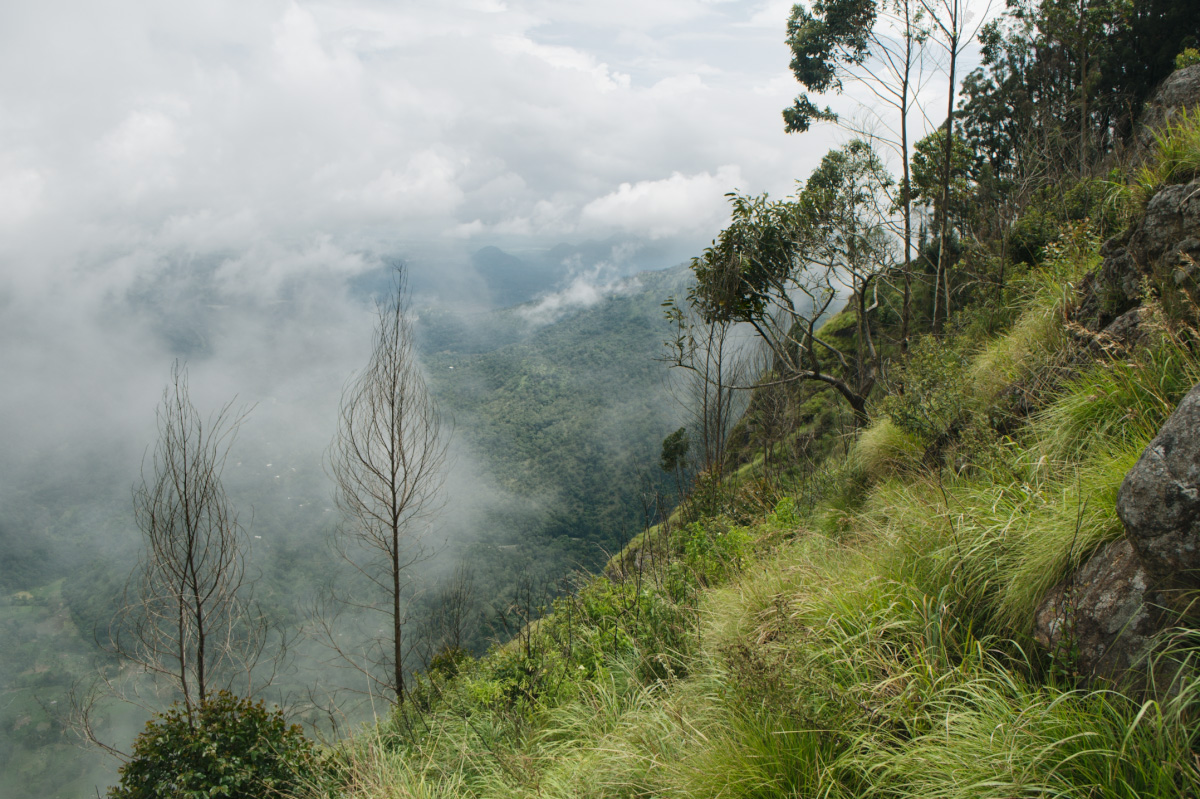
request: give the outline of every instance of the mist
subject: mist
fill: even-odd
[[[86,796],[113,778],[112,763],[77,775],[62,732],[35,702],[88,669],[92,631],[140,550],[130,493],[157,438],[155,411],[176,361],[187,366],[192,401],[204,417],[229,404],[245,415],[222,476],[242,523],[262,599],[299,624],[307,591],[314,595],[338,522],[322,460],[334,431],[342,386],[368,358],[376,301],[398,263],[407,269],[429,383],[454,420],[445,509],[430,532],[430,583],[465,557],[504,563],[487,588],[498,602],[512,572],[602,560],[636,463],[652,465],[660,438],[676,420],[655,378],[657,278],[644,276],[695,256],[728,218],[725,191],[789,193],[792,175],[806,174],[834,135],[826,130],[800,148],[780,134],[779,112],[795,93],[780,42],[788,3],[692,0],[595,6],[539,0],[459,0],[434,4],[269,0],[258,4],[53,1],[7,7],[0,31],[0,473],[0,601],[7,639],[0,675],[4,688],[0,785],[21,786],[48,773],[61,777],[60,794]],[[597,331],[628,327],[611,370],[571,371],[594,360]],[[567,486],[557,484],[552,448],[576,448]],[[337,682],[300,657],[288,679]],[[597,386],[636,385],[635,398],[605,404]],[[114,736],[128,740],[141,722],[136,713],[114,716]],[[496,398],[520,404],[526,428],[497,422],[514,416]],[[577,396],[593,428],[565,422]],[[55,748],[53,756],[17,757],[32,742]],[[564,497],[595,496],[595,507],[563,507]],[[536,429],[541,440],[515,441],[518,430]],[[504,460],[522,446],[525,460]]]

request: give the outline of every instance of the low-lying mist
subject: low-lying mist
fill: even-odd
[[[377,295],[388,283],[395,260],[326,245],[307,252],[223,254],[162,257],[123,268],[115,261],[72,282],[33,279],[1,299],[0,332],[9,343],[0,355],[0,434],[0,611],[7,643],[0,658],[0,752],[10,764],[5,780],[57,795],[87,795],[115,779],[115,762],[71,749],[65,716],[67,690],[104,660],[96,645],[142,546],[130,498],[157,438],[155,413],[176,360],[186,366],[193,405],[206,417],[227,405],[243,417],[221,477],[243,528],[256,596],[273,620],[302,634],[330,579],[353,581],[330,548],[340,525],[324,463],[345,382],[368,361]],[[589,262],[582,247],[567,252],[539,291],[518,287],[500,295],[527,300],[507,310],[493,305],[500,274],[484,278],[469,261],[451,269],[409,265],[421,354],[429,384],[452,430],[442,509],[424,537],[429,555],[411,586],[413,632],[426,631],[410,662],[418,666],[439,642],[421,615],[436,607],[439,581],[465,563],[475,586],[469,647],[477,651],[513,632],[502,621],[518,580],[534,581],[548,597],[572,568],[594,568],[634,532],[639,471],[655,486],[657,447],[676,419],[654,359],[662,339],[660,302],[680,284],[680,272],[633,276],[638,261],[609,247]],[[333,697],[345,723],[372,711],[358,676],[300,634],[269,697],[301,709],[317,696]],[[118,746],[127,747],[145,712],[113,706],[102,727]],[[329,718],[329,708],[311,707],[299,717],[313,724]]]

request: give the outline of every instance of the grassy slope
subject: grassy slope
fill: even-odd
[[[342,770],[324,791],[352,797],[412,796],[719,797],[830,796],[950,797],[1198,795],[1200,683],[1193,680],[1176,696],[1149,697],[1085,687],[1075,674],[1071,647],[1042,652],[1031,642],[1034,610],[1046,591],[1098,547],[1122,534],[1114,506],[1118,483],[1186,391],[1200,379],[1195,330],[1169,324],[1150,304],[1147,344],[1135,351],[1087,357],[1069,321],[1077,280],[1097,265],[1097,244],[1082,235],[1059,246],[1040,270],[1012,286],[1013,322],[998,334],[962,334],[916,347],[902,372],[908,391],[878,403],[875,423],[855,439],[819,449],[824,460],[765,478],[758,463],[743,468],[719,510],[685,525],[680,517],[639,537],[610,569],[613,579],[595,579],[517,640],[479,660],[447,661],[430,673],[408,707],[341,747]],[[1012,413],[1015,393],[1033,414]]]

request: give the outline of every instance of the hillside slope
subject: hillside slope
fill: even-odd
[[[848,432],[838,415],[793,413],[808,423],[777,442],[770,462],[759,456],[682,506],[670,521],[646,531],[577,594],[554,601],[549,615],[479,661],[448,654],[436,662],[404,709],[336,751],[339,767],[329,784],[313,788],[341,796],[826,797],[1196,796],[1200,791],[1200,682],[1195,675],[1194,576],[1183,570],[1123,597],[1156,618],[1118,668],[1097,659],[1088,618],[1108,624],[1106,646],[1126,642],[1128,608],[1088,604],[1092,556],[1126,540],[1149,562],[1129,523],[1130,501],[1118,488],[1200,377],[1200,304],[1187,248],[1135,249],[1167,219],[1176,242],[1200,239],[1200,216],[1190,210],[1200,188],[1200,119],[1186,121],[1160,137],[1149,167],[1114,194],[1125,233],[1101,247],[1102,222],[1060,220],[1032,264],[1017,268],[998,294],[960,309],[942,334],[923,337],[891,365],[886,389],[872,401],[870,426]],[[807,407],[828,393],[803,387],[790,400]],[[1163,167],[1182,147],[1191,154],[1184,169]],[[1111,294],[1120,285],[1142,285],[1136,296]]]

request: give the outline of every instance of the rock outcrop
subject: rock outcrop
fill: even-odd
[[[1141,119],[1141,126],[1137,139],[1138,150],[1144,154],[1153,142],[1155,132],[1178,117],[1182,109],[1192,109],[1200,107],[1200,65],[1194,65],[1174,72],[1164,80],[1153,98],[1146,106]]]
[[[1163,617],[1160,599],[1151,588],[1153,581],[1128,540],[1122,539],[1103,547],[1077,572],[1054,588],[1039,607],[1036,619],[1036,640],[1057,658],[1068,663],[1082,675],[1115,680],[1139,668],[1151,653],[1154,636],[1159,632]]]
[[[1143,281],[1156,275],[1161,280],[1170,280],[1179,285],[1195,280],[1197,266],[1200,262],[1200,179],[1185,184],[1165,186],[1148,201],[1143,217],[1124,234],[1106,241],[1101,250],[1103,261],[1095,279],[1095,289],[1099,303],[1097,322],[1101,328],[1141,302]]]
[[[1103,262],[1089,286],[1090,301],[1085,299],[1086,313],[1093,331],[1100,330],[1141,301],[1145,280],[1193,288],[1199,276],[1196,265],[1200,263],[1200,178],[1184,184],[1164,186],[1148,200],[1143,216],[1124,233],[1105,242],[1101,250]],[[1200,115],[1200,64],[1175,72],[1166,79],[1144,112],[1134,155],[1134,162],[1144,162],[1152,153],[1155,133],[1185,112]]]
[[[1145,669],[1157,636],[1177,620],[1184,607],[1179,598],[1200,587],[1200,384],[1190,391],[1125,478],[1118,492],[1117,512],[1125,527],[1125,537],[1099,550],[1077,572],[1051,590],[1036,613],[1035,639],[1055,656],[1069,659],[1073,669],[1086,678],[1117,682]]]
[[[1158,581],[1179,588],[1200,587],[1200,385],[1187,395],[1123,481],[1118,493],[1117,511],[1125,527],[1126,536],[1149,573]]]

